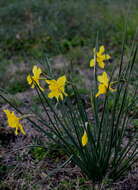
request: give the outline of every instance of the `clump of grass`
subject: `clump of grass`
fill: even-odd
[[[130,138],[126,138],[126,130],[134,115],[129,116],[129,113],[136,101],[137,86],[132,88],[131,77],[137,53],[137,46],[133,43],[130,51],[130,55],[128,59],[128,63],[124,65],[123,56],[124,58],[125,45],[123,42],[123,45],[118,72],[114,77],[115,67],[110,74],[110,80],[105,70],[106,62],[110,62],[110,56],[105,53],[104,45],[99,47],[99,52],[97,46],[94,50],[94,58],[90,62],[90,66],[94,67],[93,72],[93,78],[94,84],[92,84],[92,89],[90,89],[91,110],[92,114],[90,119],[89,117],[87,109],[82,100],[80,93],[70,75],[68,78],[64,75],[58,78],[57,80],[53,78],[49,62],[47,62],[47,73],[43,72],[41,68],[35,65],[33,68],[33,75],[28,75],[27,80],[31,88],[35,88],[36,92],[39,97],[45,116],[38,112],[36,115],[37,123],[32,119],[30,113],[23,113],[6,98],[0,93],[0,97],[9,103],[18,112],[24,116],[18,117],[6,110],[11,116],[7,114],[9,126],[16,129],[16,131],[20,130],[25,134],[19,121],[26,118],[26,119],[34,125],[32,126],[59,145],[69,157],[69,159],[66,163],[70,161],[70,160],[79,167],[86,178],[92,181],[94,186],[97,182],[99,184],[104,185],[105,181],[113,182],[122,177],[138,159],[137,155],[136,134],[132,134]],[[40,148],[35,148],[32,152],[37,159],[41,159],[46,155],[44,150]],[[44,80],[51,91],[47,94],[43,85]],[[129,98],[129,90],[130,86],[132,90],[132,99]],[[98,74],[98,65],[102,70],[102,74]],[[15,120],[15,116],[18,121],[13,126],[12,123]],[[112,97],[112,107],[110,100]],[[114,90],[112,86],[116,86]],[[72,93],[70,96],[70,88]],[[74,97],[74,101],[72,101],[72,97]]]
[[[46,149],[42,147],[34,147],[33,149],[32,147],[31,153],[34,159],[38,160],[39,161],[44,159],[47,154]]]
[[[16,81],[18,80],[14,81],[10,84],[9,85],[6,89],[7,92],[11,94],[14,94],[26,91],[28,89],[28,85],[27,85],[26,81],[22,80],[24,81]]]

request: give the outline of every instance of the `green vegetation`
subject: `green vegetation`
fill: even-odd
[[[132,162],[137,160],[135,151],[130,153],[131,147],[138,136],[138,106],[135,88],[137,88],[138,57],[135,57],[135,49],[131,48],[138,22],[138,0],[131,0],[49,0],[0,0],[0,92],[13,105],[22,111],[20,112],[32,114],[31,119],[36,122],[37,117],[33,117],[35,112],[39,120],[35,124],[23,119],[22,124],[25,128],[27,135],[16,137],[14,133],[14,129],[9,129],[6,122],[4,113],[0,111],[0,132],[4,140],[0,140],[0,190],[29,190],[41,189],[56,190],[84,190],[92,188],[95,181],[95,189],[100,190],[100,184],[112,190],[112,182],[118,178],[124,179],[127,174],[127,170],[133,171]],[[107,65],[106,71],[111,78],[113,69],[116,66],[113,79],[119,80],[119,64],[121,60],[120,56],[122,53],[123,61],[123,69],[120,76],[122,82],[113,84],[113,88],[118,88],[117,93],[111,93],[106,97],[104,95],[96,100],[94,96],[92,101],[91,86],[94,88],[93,93],[97,93],[93,78],[93,68],[89,67],[90,60],[94,55],[93,48],[96,46],[104,45],[111,58]],[[65,90],[69,95],[62,103],[55,100],[50,100],[48,104],[45,98],[40,94],[35,93],[35,90],[30,88],[26,78],[29,73],[32,75],[31,70],[34,65],[40,66],[45,73],[47,77],[56,79],[60,76],[65,74],[68,81],[73,81],[73,84],[77,84],[77,90],[72,88],[70,83],[66,86]],[[81,143],[81,138],[86,129],[88,136],[88,144],[82,148]],[[0,101],[1,109],[10,109],[11,107],[0,96]],[[126,23],[127,23],[126,40],[123,44],[124,46],[124,52],[122,52],[122,45]],[[73,162],[69,162],[62,168],[62,164],[73,154]],[[56,142],[52,142],[39,133],[41,128],[43,133]],[[47,115],[44,111],[44,106],[49,111],[51,119],[48,120]],[[125,71],[131,74],[131,78],[124,76]],[[42,84],[44,88],[48,88],[48,83],[47,85],[43,79]],[[125,85],[126,80],[129,84],[129,91]],[[131,64],[133,68],[134,58],[136,63],[131,72]],[[97,68],[98,75],[103,71]],[[46,97],[50,90],[46,89]],[[137,43],[137,36],[133,43]],[[57,110],[57,115],[52,111]],[[18,109],[14,112],[18,115]],[[87,181],[90,178],[93,182]],[[128,70],[125,69],[128,64]],[[36,132],[37,127],[40,129]],[[53,131],[56,126],[57,130]],[[88,129],[86,126],[88,121]]]
[[[9,0],[3,1],[0,2],[0,24],[1,28],[0,33],[0,40],[1,42],[0,47],[1,55],[8,56],[19,55],[24,54],[36,56],[38,57],[43,55],[45,53],[49,53],[50,55],[62,53],[65,53],[72,48],[78,46],[82,47],[87,46],[92,47],[95,42],[95,39],[98,31],[100,34],[100,41],[103,41],[107,44],[114,47],[120,45],[122,38],[122,34],[124,30],[124,23],[127,18],[128,27],[127,36],[129,41],[131,40],[135,32],[136,27],[138,18],[138,5],[137,1],[133,1],[130,6],[129,17],[126,16],[129,5],[129,1],[101,0],[102,1],[90,0],[76,0],[75,2],[72,0],[67,1],[65,0],[49,0],[45,1],[41,0],[33,1],[35,0],[25,0],[21,1],[15,0]]]

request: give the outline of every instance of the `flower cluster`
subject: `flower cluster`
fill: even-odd
[[[64,75],[54,78],[37,65],[33,66],[32,73],[28,74],[26,81],[32,89],[35,89],[41,104],[41,109],[35,111],[32,109],[30,114],[24,114],[4,95],[0,92],[0,98],[8,102],[18,113],[5,109],[3,110],[6,117],[8,126],[12,128],[15,132],[15,135],[21,134],[25,135],[27,131],[22,123],[23,119],[28,118],[29,123],[31,123],[33,127],[51,140],[65,150],[69,158],[65,163],[67,163],[71,160],[79,167],[88,179],[92,180],[94,189],[97,187],[104,187],[104,180],[114,181],[122,176],[137,160],[137,150],[135,134],[125,143],[126,135],[125,131],[128,127],[128,123],[132,118],[127,114],[132,111],[133,106],[136,101],[136,95],[137,89],[133,89],[132,100],[128,101],[130,93],[128,88],[132,86],[132,71],[138,47],[133,44],[132,52],[125,70],[125,65],[122,65],[123,60],[120,61],[119,70],[115,74],[118,81],[113,81],[114,76],[110,72],[108,73],[106,69],[107,64],[110,62],[111,56],[107,54],[103,45],[98,48],[93,48],[94,55],[90,61],[90,68],[93,68],[93,77],[94,79],[93,92],[90,92],[89,104],[88,108],[80,94],[80,92],[74,84]],[[121,57],[125,56],[123,50]],[[43,110],[46,113],[39,113]],[[29,118],[35,116],[35,119]]]
[[[42,73],[42,72],[41,68],[40,68],[35,65],[32,70],[33,75],[31,77],[30,73],[27,77],[27,81],[28,83],[31,87],[32,88],[38,87],[40,90],[41,91],[43,92],[45,89],[41,87],[40,82],[40,80],[46,80],[44,81],[48,84],[50,92],[49,92],[48,96],[49,98],[53,98],[55,97],[59,102],[59,97],[62,101],[63,99],[63,95],[66,96],[67,96],[67,93],[65,91],[65,84],[67,81],[66,76],[62,76],[60,77],[56,80],[54,79],[50,80],[41,77]],[[26,117],[22,116],[24,117],[17,117],[14,112],[10,112],[9,110],[3,110],[5,113],[7,117],[9,127],[14,128],[15,128],[15,133],[17,136],[20,129],[21,133],[25,135],[26,134],[23,128],[23,127],[19,121]]]
[[[65,91],[65,84],[67,81],[66,77],[65,75],[60,77],[56,80],[55,79],[49,80],[45,78],[41,78],[40,76],[42,73],[42,72],[41,68],[40,68],[36,66],[34,66],[32,70],[33,74],[33,76],[30,75],[30,73],[27,77],[27,81],[30,86],[31,84],[31,88],[34,88],[36,86],[42,91],[44,91],[44,87],[43,89],[40,85],[40,80],[46,80],[44,81],[48,84],[50,92],[48,95],[49,98],[53,98],[55,97],[58,101],[60,97],[61,100],[63,100],[63,95],[67,96],[67,93]]]
[[[42,69],[39,67],[35,65],[32,70],[33,75],[30,75],[30,73],[27,77],[27,81],[31,88],[35,88],[35,87],[39,88],[40,92],[43,92],[45,89],[41,86],[40,81],[42,80],[46,81],[45,82],[48,86],[49,90],[48,94],[48,98],[53,99],[51,98],[56,98],[57,101],[65,99],[64,98],[64,96],[68,96],[68,95],[65,91],[65,85],[67,81],[67,79],[65,75],[64,75],[60,77],[56,80],[54,79],[50,79],[47,77],[41,77],[43,74]],[[100,46],[98,53],[94,47],[94,58],[90,60],[90,67],[96,67],[97,64],[102,70],[105,66],[105,61],[109,60],[111,58],[110,55],[106,54],[105,55],[105,50],[104,46]],[[95,96],[97,97],[103,94],[106,94],[108,90],[108,89],[113,92],[116,90],[111,87],[113,83],[114,82],[110,82],[109,78],[106,72],[105,71],[100,75],[98,75],[97,79],[99,83],[98,87],[98,91]],[[8,121],[8,125],[12,128],[16,128],[15,133],[17,136],[19,129],[21,132],[21,133],[25,135],[26,134],[24,130],[22,124],[21,126],[20,120],[24,117],[18,117],[13,113],[15,112],[11,112],[8,110],[4,110],[4,111],[6,114]],[[81,140],[82,145],[83,147],[87,145],[88,141],[88,138],[86,130],[84,130]]]
[[[94,48],[94,58],[90,60],[90,67],[95,67],[96,65],[97,63],[99,67],[103,69],[104,69],[105,65],[105,61],[106,61],[110,60],[111,56],[107,54],[105,54],[105,49],[103,45],[101,46],[100,47],[98,52],[96,52],[96,48]],[[109,78],[106,72],[105,71],[100,75],[98,75],[97,79],[99,83],[98,87],[98,91],[95,96],[98,97],[99,95],[106,94],[108,89],[113,92],[116,91],[115,89],[111,88],[111,87],[114,82],[110,82]]]
[[[109,60],[111,58],[110,55],[106,54],[105,55],[105,50],[104,46],[100,46],[99,50],[100,51],[96,52],[96,48],[95,47],[93,51],[94,53],[94,58],[90,60],[90,67],[95,67],[97,65],[101,68],[103,69],[105,66],[105,61]],[[99,83],[98,87],[98,91],[95,96],[98,97],[99,95],[106,94],[108,89],[113,92],[116,91],[116,90],[111,87],[113,83],[114,82],[110,82],[109,78],[106,72],[105,71],[100,75],[98,75],[97,79]],[[87,145],[88,141],[88,137],[85,129],[83,136],[82,137],[82,146],[83,146]]]

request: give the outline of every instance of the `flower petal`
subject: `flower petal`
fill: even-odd
[[[99,67],[103,69],[105,66],[104,62],[102,61],[103,62],[98,62]]]
[[[96,62],[96,60],[95,59],[91,59],[90,62],[90,67],[94,67]]]
[[[110,55],[106,54],[103,55],[103,60],[105,61],[110,59],[112,57]]]
[[[51,91],[48,95],[49,98],[53,98],[54,97],[54,93],[52,92]]]
[[[103,84],[99,84],[98,89],[98,91],[96,95],[95,96],[97,97],[102,94],[106,94],[107,90],[106,86]]]
[[[101,76],[100,74],[98,77],[98,81],[101,83],[103,83],[107,88],[108,86],[109,80],[108,76],[106,72],[103,72]]]
[[[32,83],[32,79],[30,75],[27,76],[27,81],[30,86]]]
[[[19,123],[19,128],[22,134],[25,135],[26,135],[26,132],[24,130],[22,125],[20,124]]]
[[[64,86],[66,81],[67,81],[65,74],[64,76],[59,77],[57,81],[57,82],[60,86]]]
[[[105,51],[105,49],[103,45],[101,47],[100,45],[99,52],[101,54],[103,54]]]

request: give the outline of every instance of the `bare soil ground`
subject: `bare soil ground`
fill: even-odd
[[[9,104],[1,103],[0,114],[0,171],[0,190],[57,190],[82,190],[91,189],[92,183],[86,180],[79,168],[70,162],[69,164],[62,168],[54,174],[48,177],[48,173],[52,171],[60,165],[64,163],[68,159],[62,150],[58,149],[58,146],[49,141],[46,137],[43,136],[38,132],[26,121],[22,124],[26,127],[25,128],[27,135],[25,136],[20,135],[15,137],[13,130],[7,127],[5,115],[2,111],[4,109],[10,108]],[[110,187],[107,186],[105,189],[110,190],[138,190],[138,162],[126,177],[124,177],[119,181],[115,183]],[[14,95],[14,98],[18,99],[19,102],[25,102],[26,106],[20,105],[20,109],[24,112],[28,110],[33,100],[32,97],[36,95],[33,90],[28,89],[24,92],[18,93]],[[36,145],[46,147],[41,151],[44,153],[43,155],[39,154],[39,149],[33,149]],[[17,68],[14,66],[12,71],[8,71],[12,76],[17,72]],[[60,61],[56,61],[57,65],[56,66],[58,69],[62,60],[58,57]],[[81,76],[87,76],[87,70],[84,70],[84,72],[81,72]],[[26,68],[23,64],[21,71],[23,73],[26,69]],[[86,85],[89,86],[89,80]]]

